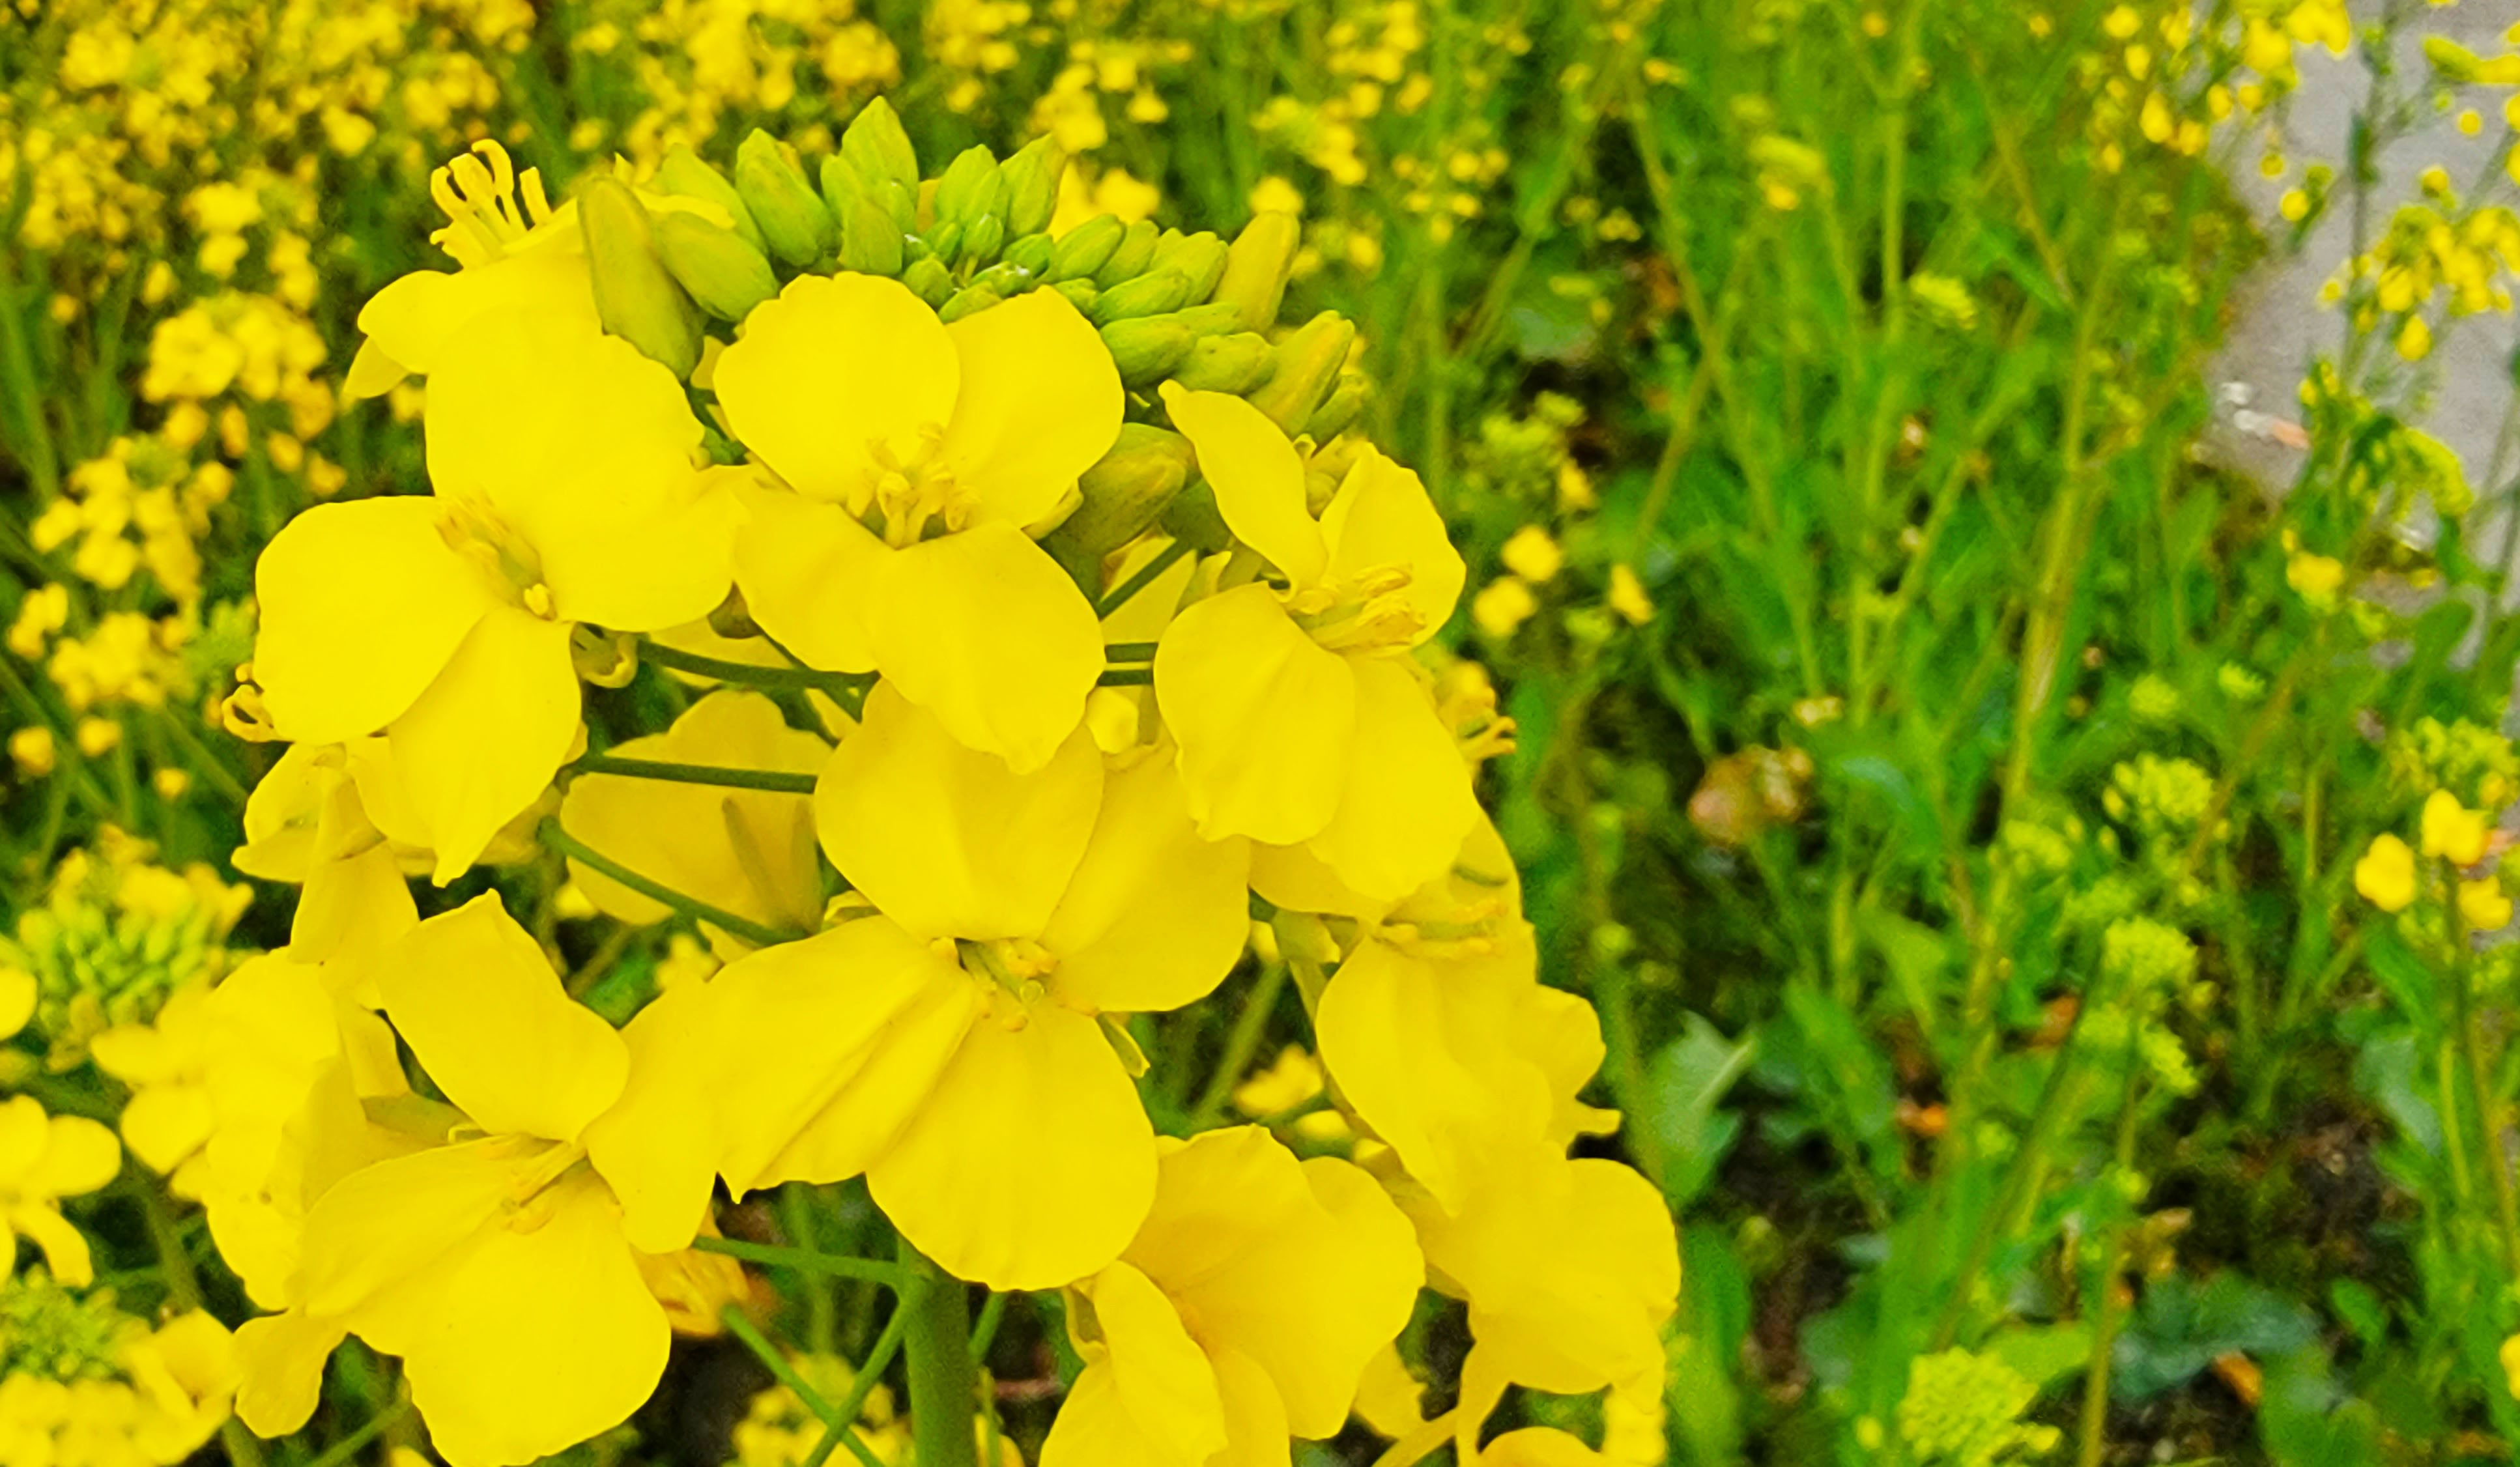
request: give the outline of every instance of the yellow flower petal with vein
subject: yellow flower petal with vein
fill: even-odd
[[[1091,603],[1046,552],[1011,524],[990,522],[889,553],[881,557],[864,618],[877,662],[905,696],[934,712],[959,740],[1001,757],[1019,773],[1041,768],[1077,727],[1103,664],[1102,634]]]
[[[1083,1290],[1092,1300],[1105,1356],[1102,1368],[1108,1370],[1121,1405],[1133,1426],[1172,1460],[1200,1463],[1227,1445],[1224,1412],[1214,1369],[1160,1288],[1125,1261],[1102,1270]]]
[[[319,1400],[325,1363],[346,1333],[336,1320],[314,1318],[297,1310],[246,1321],[237,1331],[236,1342],[241,1367],[241,1382],[236,1400],[237,1414],[248,1428],[267,1439],[291,1434],[305,1426]]]
[[[1165,636],[1153,661],[1154,686],[1163,717],[1180,740],[1179,766],[1200,832],[1211,839],[1237,833],[1279,844],[1307,840],[1328,823],[1347,785],[1360,696],[1350,662],[1320,647],[1287,617],[1276,595],[1266,586],[1248,584],[1185,609]]]
[[[665,1254],[688,1247],[707,1217],[721,1142],[712,1085],[722,1061],[721,1039],[712,1026],[716,1011],[704,986],[695,984],[665,993],[646,1005],[620,1033],[630,1063],[620,1099],[588,1127],[584,1137],[592,1164],[620,1202],[623,1229],[633,1246],[648,1254]]]
[[[1012,1031],[994,1017],[975,1024],[938,1084],[892,1147],[868,1172],[873,1198],[917,1248],[957,1276],[1004,1290],[1054,1287],[1091,1273],[1117,1257],[1145,1215],[1155,1188],[1156,1160],[1152,1130],[1131,1082],[1095,1020],[1044,1003],[1033,1008],[1023,1029]]]
[[[430,1273],[410,1279],[389,1302],[371,1307],[351,1322],[378,1349],[400,1356],[433,1445],[451,1467],[518,1467],[616,1427],[649,1399],[662,1373],[671,1342],[667,1318],[638,1270],[610,1193],[593,1177],[562,1179],[536,1206],[549,1208],[548,1220],[531,1228],[500,1226],[481,1232]]]
[[[806,939],[762,950],[733,962],[706,984],[713,1031],[694,1033],[691,1044],[716,1044],[717,1106],[724,1132],[720,1169],[737,1195],[783,1180],[836,1181],[862,1172],[925,1098],[975,1016],[972,979],[888,917],[867,916]]]
[[[866,672],[877,666],[865,620],[871,583],[886,547],[841,509],[784,489],[755,487],[741,493],[747,518],[735,539],[733,557],[736,579],[745,597],[746,610],[760,627],[808,665],[830,671]]]
[[[538,943],[506,912],[496,893],[488,893],[448,913],[426,920],[380,955],[378,982],[388,1017],[441,1091],[482,1129],[494,1134],[516,1133],[571,1141],[620,1095],[630,1063],[622,1039],[605,1020],[567,997]]]
[[[1308,845],[1353,890],[1381,902],[1397,902],[1445,870],[1480,816],[1467,769],[1414,668],[1395,657],[1347,658],[1356,687],[1355,734],[1347,779],[1335,812]]]
[[[825,851],[846,878],[893,919],[921,937],[985,939],[1034,936],[1045,927],[1088,842],[1103,785],[1102,760],[1087,733],[1074,732],[1047,765],[1030,774],[1012,774],[1003,762],[959,743],[939,718],[880,685],[868,699],[863,726],[834,751],[818,784],[814,806]]]
[[[567,625],[501,605],[480,618],[434,684],[391,727],[387,735],[402,790],[427,826],[435,859],[434,879],[442,885],[469,867],[502,827],[538,798],[568,752],[578,730],[580,703]]]
[[[306,742],[331,742],[376,732],[403,714],[439,675],[476,623],[499,603],[479,569],[450,549],[437,528],[444,508],[428,497],[399,497],[313,507],[290,521],[265,549],[255,568],[260,617],[253,669],[272,716],[284,736]]]
[[[1199,470],[1212,489],[1220,514],[1237,537],[1283,572],[1299,589],[1320,582],[1329,562],[1323,532],[1308,511],[1302,464],[1286,434],[1247,400],[1224,393],[1186,391],[1168,382],[1161,390],[1171,421],[1196,448]]]
[[[1093,326],[1062,296],[1051,290],[1034,290],[947,326],[959,358],[960,388],[942,449],[959,482],[975,494],[992,518],[1012,526],[1028,525],[1049,512],[1080,475],[1111,447],[1121,424],[1124,403],[1121,383],[1110,354]]]
[[[953,340],[932,310],[896,281],[873,275],[802,276],[747,316],[742,336],[718,359],[714,378],[721,405],[737,437],[800,494],[827,501],[840,501],[881,469],[878,455],[911,461],[951,418],[960,389],[961,369]]]
[[[1164,1011],[1197,1001],[1221,983],[1240,956],[1249,932],[1248,844],[1237,836],[1214,842],[1200,840],[1191,821],[1179,779],[1168,762],[1156,756],[1105,778],[1093,835],[1040,940],[1058,960],[1055,983],[1060,1002],[1083,1009],[1123,1013]]]

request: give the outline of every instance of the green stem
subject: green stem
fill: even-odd
[[[592,754],[578,762],[575,770],[581,774],[595,774],[796,794],[812,794],[818,779],[811,775]]]
[[[2520,1277],[2520,1200],[2498,1126],[2481,1026],[2473,1002],[2474,952],[2466,916],[2457,900],[2459,871],[2448,868],[2448,894],[2453,940],[2452,978],[2460,1045],[2483,1146],[2481,1161],[2490,1174],[2496,1203],[2505,1276]],[[2455,1116],[2445,1116],[2446,1122],[2455,1122]]]
[[[1098,617],[1106,619],[1154,581],[1182,557],[1192,553],[1192,548],[1188,541],[1176,540],[1157,553],[1154,557],[1095,603]]]
[[[988,1297],[972,1329],[968,1356],[976,1365],[984,1360],[1000,1324],[1010,1296],[1001,1292],[991,1292]]]
[[[1148,686],[1153,682],[1153,673],[1151,667],[1135,667],[1107,668],[1098,677],[1098,687]]]
[[[775,946],[808,935],[801,932],[768,927],[702,902],[647,877],[594,851],[568,834],[557,820],[545,820],[537,834],[543,845],[582,864],[623,885],[698,920],[704,920],[757,947]]]
[[[1254,1057],[1288,974],[1284,963],[1266,963],[1245,994],[1244,1001],[1227,1038],[1226,1047],[1192,1112],[1190,1129],[1193,1133],[1213,1128],[1224,1113],[1236,1085]]]
[[[1155,654],[1158,644],[1153,642],[1106,644],[1103,649],[1106,661],[1113,664],[1148,662]]]
[[[787,1267],[797,1271],[871,1281],[903,1294],[914,1280],[910,1271],[899,1265],[798,1248],[760,1244],[733,1239],[703,1236],[695,1238],[692,1245],[696,1251],[719,1254],[766,1267]]]
[[[876,673],[836,673],[802,667],[767,667],[687,652],[645,639],[638,649],[641,659],[654,665],[725,682],[765,688],[813,689],[834,693],[861,693],[875,683]]]
[[[904,1339],[914,1457],[921,1467],[978,1467],[972,1423],[977,1378],[971,1358],[968,1304],[965,1287],[902,1240],[900,1264],[925,1286],[903,1297],[901,1307],[909,1317]]]
[[[829,1428],[843,1423],[846,1418],[837,1415],[835,1407],[799,1374],[784,1353],[777,1348],[743,1312],[740,1305],[729,1304],[722,1310],[720,1317],[725,1328],[748,1349],[779,1382],[796,1396],[809,1411]]]
[[[2122,1222],[2111,1226],[2104,1248],[2100,1293],[2082,1410],[2079,1467],[2098,1467],[2106,1450],[2105,1428],[2114,1337],[2124,1315],[2117,1287],[2127,1249],[2128,1225]],[[2131,1050],[2116,1140],[2116,1165],[2123,1170],[2133,1166],[2142,1068],[2139,1052]]]
[[[381,1409],[360,1427],[329,1447],[311,1462],[307,1467],[344,1467],[365,1446],[409,1415],[414,1406],[406,1398]],[[230,1426],[242,1426],[232,1420]]]

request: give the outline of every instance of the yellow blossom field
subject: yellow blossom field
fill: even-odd
[[[2520,947],[2511,944],[2520,422],[2507,390],[2520,228],[2520,18],[2470,0],[0,0],[0,1467],[1262,1467],[2485,1463],[2520,1460]],[[2299,360],[2254,342],[2313,320]]]

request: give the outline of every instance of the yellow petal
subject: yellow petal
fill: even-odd
[[[1208,1467],[1290,1467],[1290,1430],[1282,1400],[1276,1385],[1259,1363],[1236,1349],[1222,1349],[1212,1358],[1226,1418],[1228,1445],[1224,1452],[1209,1459]]]
[[[584,1136],[592,1164],[620,1201],[625,1235],[644,1253],[664,1254],[687,1248],[707,1216],[721,1144],[712,1085],[724,1060],[714,1020],[718,1011],[705,985],[688,984],[659,996],[633,1018],[620,1035],[629,1056],[628,1077],[618,1100],[588,1127]]]
[[[46,1197],[74,1197],[95,1191],[111,1182],[121,1169],[121,1145],[112,1131],[95,1120],[79,1116],[56,1115],[49,1119],[43,1154],[21,1182],[26,1193]]]
[[[581,706],[566,625],[502,606],[483,616],[426,693],[392,724],[388,737],[403,791],[427,824],[435,858],[434,879],[442,885],[471,867],[498,830],[540,797],[576,736]]]
[[[784,489],[757,487],[740,493],[746,518],[734,541],[733,567],[751,618],[777,642],[811,666],[829,671],[867,672],[877,666],[863,613],[878,567],[888,553],[882,543],[840,508]]]
[[[0,968],[0,1039],[19,1033],[32,1016],[38,999],[37,982],[31,973],[17,967]]]
[[[494,1227],[428,1276],[411,1280],[396,1299],[352,1318],[353,1328],[378,1349],[403,1356],[413,1395],[437,1452],[452,1467],[519,1467],[616,1427],[649,1399],[662,1373],[671,1342],[667,1319],[638,1271],[613,1200],[599,1179],[583,1175],[558,1183],[530,1206],[544,1217],[537,1224]]]
[[[1659,1190],[1631,1169],[1600,1159],[1563,1160],[1536,1153],[1523,1162],[1498,1157],[1473,1200],[1457,1219],[1425,1206],[1412,1208],[1429,1265],[1466,1295],[1477,1350],[1511,1379],[1536,1390],[1582,1395],[1607,1386],[1651,1389],[1664,1369],[1659,1328],[1675,1308],[1681,1269],[1673,1222]]]
[[[365,960],[383,945],[417,925],[417,909],[393,849],[381,840],[356,857],[320,866],[309,871],[291,928],[291,952],[301,960],[348,965]]]
[[[437,677],[480,619],[498,604],[480,569],[452,551],[437,528],[444,508],[431,498],[393,497],[313,507],[289,521],[264,550],[254,572],[260,616],[253,666],[273,721],[287,738],[329,743],[377,731],[403,714]]]
[[[1214,842],[1201,840],[1190,820],[1179,778],[1167,760],[1148,757],[1124,773],[1106,778],[1093,835],[1040,941],[1060,960],[1054,983],[1060,1002],[1083,1009],[1125,1013],[1175,1009],[1206,996],[1230,973],[1242,953],[1248,934],[1247,843],[1236,836]]]
[[[1143,1432],[1123,1401],[1115,1369],[1105,1360],[1089,1364],[1077,1377],[1060,1405],[1040,1454],[1039,1467],[1180,1467],[1200,1459],[1183,1456]]]
[[[1401,593],[1421,623],[1413,645],[1434,635],[1450,616],[1463,585],[1466,571],[1442,519],[1418,475],[1370,446],[1363,449],[1321,517],[1321,531],[1328,547],[1328,577],[1343,582],[1397,565],[1411,572],[1408,586]]]
[[[706,614],[728,589],[736,510],[726,476],[696,467],[702,428],[672,372],[590,322],[521,311],[483,318],[445,353],[428,383],[425,423],[429,475],[439,498],[485,504],[536,558],[561,617],[631,630],[652,630]]]
[[[380,1295],[421,1275],[505,1214],[515,1177],[512,1142],[501,1137],[433,1148],[368,1166],[345,1177],[322,1194],[307,1216],[299,1267],[292,1285],[295,1303],[320,1315],[345,1316]]]
[[[1084,470],[1108,451],[1120,428],[1124,402],[1116,367],[1095,329],[1065,298],[1051,290],[1033,290],[946,327],[959,357],[960,389],[941,450],[960,486],[979,498],[989,517],[1017,527],[1047,514]]]
[[[910,700],[933,711],[958,739],[1026,773],[1047,763],[1077,727],[1103,664],[1102,634],[1091,603],[1050,556],[1012,525],[991,522],[913,546],[883,556],[866,616],[873,648],[882,672]]]
[[[1259,1127],[1211,1132],[1165,1149],[1155,1204],[1125,1256],[1164,1288],[1213,1350],[1233,1349],[1259,1364],[1272,1382],[1295,1436],[1332,1437],[1346,1420],[1366,1366],[1408,1323],[1424,1271],[1409,1222],[1363,1170],[1331,1157],[1302,1163]]]
[[[879,685],[867,701],[863,726],[832,753],[813,802],[824,849],[842,875],[902,926],[922,937],[985,939],[1031,936],[1044,930],[1094,828],[1103,782],[1101,756],[1083,730],[1071,734],[1053,759],[1029,774],[1014,774],[999,759],[961,744],[936,715]]]
[[[49,1204],[22,1203],[9,1209],[6,1222],[11,1229],[36,1244],[52,1276],[61,1284],[81,1289],[94,1281],[91,1251],[85,1236]]]
[[[1275,594],[1265,586],[1247,585],[1200,602],[1182,612],[1159,645],[1153,665],[1155,690],[1164,720],[1180,743],[1179,766],[1201,835],[1213,839],[1235,834],[1282,844],[1307,840],[1328,823],[1347,785],[1358,714],[1359,689],[1348,660],[1322,649],[1288,618]]]
[[[803,276],[748,315],[742,337],[718,358],[714,379],[719,401],[737,437],[799,493],[827,501],[841,500],[873,478],[880,456],[912,463],[928,447],[922,435],[943,427],[953,416],[961,373],[953,340],[932,310],[896,280],[845,273],[835,277]]]
[[[0,1102],[0,1192],[23,1190],[36,1168],[40,1165],[50,1137],[49,1117],[40,1103],[31,1096],[20,1094]]]
[[[459,341],[476,320],[525,310],[560,314],[593,324],[597,319],[588,265],[580,248],[545,246],[515,251],[489,264],[457,272],[414,271],[389,283],[363,306],[357,324],[373,343],[411,372],[426,374],[434,371],[440,353]]]
[[[1051,1288],[1095,1272],[1117,1256],[1145,1215],[1156,1182],[1154,1137],[1136,1091],[1095,1020],[1046,1004],[1034,1007],[1024,1028],[1012,1031],[996,1018],[974,1025],[928,1100],[868,1175],[874,1199],[912,1243],[952,1274],[1002,1290]]]
[[[973,1017],[973,984],[958,966],[886,917],[870,915],[803,940],[752,953],[726,967],[706,985],[719,1047],[740,1060],[719,1062],[717,1107],[725,1146],[719,1167],[736,1195],[788,1178],[832,1182],[860,1173],[927,1095]]]
[[[292,1434],[305,1426],[319,1400],[325,1363],[346,1334],[338,1322],[294,1311],[246,1321],[235,1334],[242,1376],[235,1403],[238,1416],[256,1434],[267,1438]]]
[[[1394,657],[1349,657],[1356,692],[1354,741],[1345,787],[1333,817],[1307,844],[1352,889],[1373,900],[1395,903],[1446,870],[1480,815],[1466,767],[1415,669]]]
[[[119,1121],[120,1134],[135,1157],[152,1170],[165,1176],[200,1149],[206,1139],[214,1121],[206,1089],[197,1085],[160,1085],[140,1091],[127,1102]]]
[[[1302,464],[1286,435],[1259,410],[1241,397],[1216,392],[1191,392],[1167,382],[1161,390],[1172,422],[1193,443],[1200,472],[1212,489],[1219,512],[1237,537],[1277,567],[1298,588],[1320,582],[1328,563],[1323,529],[1309,513]]]
[[[1559,1429],[1532,1426],[1504,1434],[1489,1442],[1479,1454],[1479,1467],[1606,1467],[1609,1459],[1583,1444],[1581,1440]]]
[[[1404,1166],[1447,1210],[1460,1208],[1492,1152],[1544,1145],[1552,1107],[1548,1071],[1518,1048],[1527,1015],[1524,999],[1538,988],[1529,971],[1528,948],[1510,943],[1498,955],[1442,962],[1408,956],[1381,942],[1368,941],[1341,965],[1320,1001],[1316,1020],[1322,1057],[1357,1115],[1398,1154]]]
[[[1201,1462],[1227,1445],[1224,1410],[1214,1370],[1164,1293],[1139,1269],[1122,1261],[1111,1265],[1078,1289],[1091,1299],[1120,1404],[1138,1430],[1175,1460]]]
[[[627,867],[708,904],[767,925],[808,930],[819,924],[824,893],[808,796],[600,774],[572,778],[560,813],[568,833]],[[696,701],[665,733],[628,740],[606,751],[616,757],[806,775],[818,773],[830,755],[830,746],[817,735],[788,728],[777,704],[760,692],[722,689]],[[665,919],[669,909],[572,860],[571,876],[599,909],[623,920],[646,924]]]
[[[568,998],[538,943],[506,912],[497,894],[491,891],[455,911],[425,921],[379,956],[378,985],[392,1023],[440,1090],[477,1125],[494,1135],[516,1133],[569,1141],[620,1095],[630,1063],[622,1039],[602,1018]]]

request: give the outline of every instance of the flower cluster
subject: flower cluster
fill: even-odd
[[[247,963],[130,1061],[135,1081],[206,1094],[211,1119],[194,1178],[220,1248],[265,1314],[239,1331],[241,1418],[267,1435],[306,1421],[330,1352],[348,1335],[399,1358],[438,1452],[455,1467],[527,1462],[614,1427],[652,1391],[716,1195],[859,1178],[920,1267],[1003,1291],[1060,1291],[1081,1367],[1042,1453],[1045,1464],[1200,1463],[1336,1435],[1431,1282],[1465,1305],[1473,1341],[1454,1411],[1379,1413],[1415,1457],[1455,1442],[1467,1462],[1508,1388],[1657,1397],[1679,1259],[1661,1193],[1625,1165],[1567,1152],[1617,1119],[1579,1100],[1605,1053],[1591,1006],[1544,984],[1513,868],[1472,791],[1477,761],[1507,741],[1483,679],[1437,680],[1416,652],[1456,613],[1465,570],[1422,483],[1360,433],[1353,326],[1332,314],[1279,328],[1295,221],[1264,214],[1233,242],[1102,216],[1053,230],[1062,160],[1048,138],[1003,161],[975,147],[927,179],[893,112],[875,102],[819,159],[754,133],[726,174],[680,149],[650,174],[600,171],[560,207],[486,142],[437,175],[452,271],[406,275],[367,304],[353,393],[424,377],[428,492],[322,503],[286,524],[256,566],[261,627],[230,727],[291,744],[252,796],[241,867],[302,886],[289,948]],[[1206,1000],[1247,961],[1258,913],[1261,961],[1293,972],[1343,1126],[1312,1129],[1309,1160],[1258,1125],[1160,1136],[1137,1087],[1163,1015]],[[580,1000],[495,890],[425,919],[407,884],[537,853],[563,855],[586,902],[630,923],[695,917],[724,966],[679,978],[619,1028]],[[683,711],[623,740],[587,691],[637,684]],[[1565,1434],[1511,1432],[1497,1462],[1590,1451]]]

